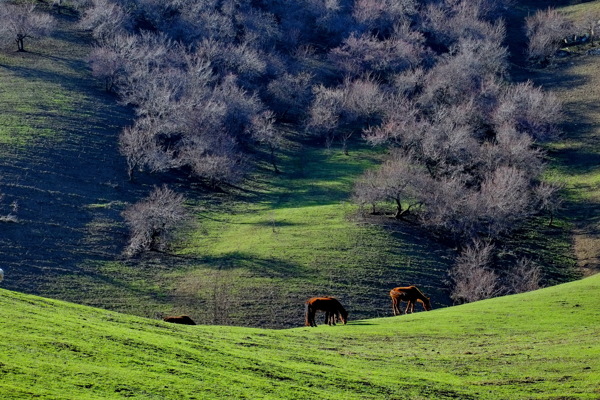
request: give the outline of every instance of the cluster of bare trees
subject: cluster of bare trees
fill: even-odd
[[[134,125],[123,131],[120,148],[128,161],[130,176],[137,170],[162,171],[175,168],[190,170],[192,174],[213,184],[238,181],[244,171],[245,147],[252,142],[266,145],[276,172],[275,152],[281,141],[276,119],[303,125],[308,134],[323,137],[328,145],[338,139],[344,145],[361,127],[377,126],[389,116],[402,95],[417,90],[423,79],[433,79],[437,85],[428,85],[422,97],[430,96],[429,104],[442,97],[450,103],[466,89],[475,90],[479,76],[501,73],[505,50],[499,46],[504,34],[502,24],[485,20],[497,15],[509,2],[485,0],[419,1],[319,0],[294,3],[293,7],[285,0],[233,0],[200,2],[193,0],[156,2],[149,0],[82,0],[82,26],[91,30],[98,43],[89,59],[95,76],[103,80],[107,90],[116,92],[123,103],[133,105],[139,115]],[[458,85],[444,86],[449,72],[456,75]],[[463,70],[463,62],[471,63]]]
[[[117,92],[122,102],[135,106],[137,117],[134,124],[123,131],[120,138],[120,147],[128,162],[130,178],[136,170],[165,171],[170,169],[185,168],[197,177],[207,180],[213,185],[222,182],[233,182],[240,178],[244,160],[238,144],[244,141],[248,131],[256,132],[264,142],[264,121],[257,117],[267,110],[256,94],[250,92],[240,86],[237,75],[229,73],[220,75],[216,73],[203,47],[193,52],[183,45],[173,41],[165,35],[150,33],[126,34],[102,39],[89,57],[93,73],[104,80],[106,88]],[[277,140],[269,139],[268,144],[276,147]],[[277,131],[271,127],[269,135],[276,135]]]
[[[338,88],[337,132],[346,120],[363,126],[363,135],[370,143],[390,145],[391,149],[388,159],[378,168],[368,172],[356,183],[354,201],[373,214],[393,207],[395,218],[410,218],[440,237],[450,238],[460,251],[457,262],[451,273],[455,301],[472,301],[512,291],[521,291],[539,284],[539,270],[529,261],[520,260],[510,272],[497,273],[494,269],[494,247],[491,243],[514,231],[525,220],[545,210],[552,215],[558,206],[558,187],[541,181],[544,168],[543,153],[537,145],[557,137],[561,113],[558,98],[529,83],[511,84],[506,81],[507,51],[501,44],[505,34],[503,24],[487,19],[489,9],[476,7],[474,2],[445,1],[429,4],[421,26],[425,46],[419,63],[391,74],[380,75],[380,87],[367,93],[376,93],[386,101],[369,103],[375,107],[359,121],[348,119],[344,113],[348,104],[343,95],[344,84]]]
[[[494,267],[495,247],[491,242],[477,239],[465,247],[457,258],[454,266],[450,271],[449,275],[451,280],[451,297],[456,303],[472,302],[497,296],[503,294],[520,293],[535,290],[541,287],[541,267],[528,258],[519,258],[506,270],[497,271]]]
[[[430,5],[425,27],[436,33],[435,45],[448,50],[436,55],[421,66],[398,73],[389,78],[390,82],[378,95],[386,101],[369,103],[377,108],[370,113],[380,118],[380,123],[368,124],[363,131],[367,141],[376,144],[390,144],[394,149],[388,160],[376,171],[371,171],[356,184],[355,201],[373,210],[380,204],[393,203],[397,219],[411,209],[421,224],[451,237],[461,245],[479,237],[494,239],[512,230],[521,221],[545,208],[552,209],[556,189],[541,181],[543,154],[534,144],[556,138],[561,106],[556,97],[528,83],[510,84],[505,81],[507,50],[501,45],[505,32],[501,24],[476,19],[471,30],[459,22],[478,15],[475,9],[463,7],[463,3],[449,2],[446,6],[438,4]]]
[[[543,65],[548,63],[558,50],[569,45],[585,43],[592,45],[594,41],[597,27],[600,26],[600,12],[592,10],[575,20],[570,19],[558,10],[551,8],[539,10],[533,15],[526,18],[526,33],[528,40],[527,54],[530,61],[537,64]]]
[[[507,49],[502,46],[506,30],[499,16],[511,1],[477,0],[316,0],[293,2],[286,0],[236,0],[212,1],[182,0],[88,0],[82,3],[82,26],[92,30],[97,43],[89,59],[94,74],[125,104],[133,105],[138,118],[120,134],[120,148],[127,160],[131,177],[138,169],[157,172],[180,168],[213,185],[240,180],[248,163],[250,145],[265,146],[274,170],[279,173],[276,154],[283,141],[277,121],[291,123],[330,145],[339,141],[346,152],[349,139],[362,135],[370,144],[390,146],[389,156],[380,167],[367,172],[356,182],[354,201],[375,214],[393,207],[395,218],[410,218],[435,233],[451,238],[463,250],[451,275],[456,287],[456,301],[473,301],[462,293],[470,292],[481,298],[499,293],[506,283],[516,289],[515,277],[527,277],[533,287],[539,283],[539,272],[527,261],[519,261],[520,270],[498,276],[492,267],[494,250],[480,242],[498,240],[528,218],[546,209],[551,213],[557,208],[557,188],[542,181],[543,155],[537,144],[556,138],[561,114],[558,99],[530,83],[514,84],[507,83]],[[550,30],[555,37],[564,26],[560,21],[549,24],[550,16],[527,23],[530,38]],[[143,227],[141,235],[133,235],[130,252],[157,246],[153,228]],[[133,227],[134,214],[144,215],[139,209],[124,213]]]

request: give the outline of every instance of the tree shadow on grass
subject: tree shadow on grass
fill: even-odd
[[[230,270],[241,269],[248,271],[252,275],[257,277],[274,278],[287,278],[292,279],[309,277],[307,270],[303,266],[278,258],[267,258],[259,257],[253,254],[235,251],[221,256],[207,256],[189,257],[183,256],[179,257],[175,256],[170,257],[183,268],[195,268],[200,267],[208,269]]]
[[[66,73],[61,73],[49,70],[44,70],[37,68],[13,65],[0,65],[0,67],[4,68],[17,77],[30,81],[35,81],[52,82],[69,91],[76,92],[80,92],[88,90],[92,90],[91,76],[80,76],[70,75]],[[67,64],[72,64],[67,67],[72,70],[86,68],[84,63],[72,60],[66,60]]]

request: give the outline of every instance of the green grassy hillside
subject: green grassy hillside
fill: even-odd
[[[295,399],[597,399],[600,395],[600,346],[597,335],[600,328],[600,275],[534,292],[405,316],[357,321],[353,319],[345,326],[267,330],[252,328],[213,326],[181,326],[22,294],[0,289],[0,354],[0,397],[4,399],[44,398],[49,399],[114,399],[126,397],[141,399],[207,399],[212,398]]]
[[[565,49],[572,54],[567,58],[555,60],[554,64],[545,69],[526,69],[519,73],[520,79],[531,79],[536,83],[555,93],[563,103],[565,119],[563,126],[563,138],[548,148],[548,155],[551,160],[549,178],[564,183],[565,204],[562,215],[572,224],[574,250],[578,265],[585,274],[597,273],[600,269],[600,167],[600,120],[598,112],[598,104],[600,100],[600,67],[598,55],[588,55],[587,51],[598,46],[597,40],[594,45],[586,44]],[[588,15],[600,15],[600,1],[589,1],[559,9],[575,23]]]
[[[5,288],[148,317],[161,313],[187,313],[206,323],[278,327],[294,327],[302,323],[301,303],[311,295],[335,295],[354,309],[354,315],[364,318],[390,315],[387,292],[394,286],[416,284],[432,297],[436,309],[450,304],[446,279],[456,251],[437,242],[412,225],[392,223],[373,224],[358,217],[349,199],[354,178],[377,163],[382,151],[355,140],[347,157],[339,148],[325,149],[321,144],[299,139],[298,132],[287,131],[287,147],[278,155],[283,173],[277,176],[259,161],[244,186],[215,193],[182,176],[151,176],[141,173],[134,183],[127,180],[125,161],[118,153],[117,140],[121,128],[131,123],[132,111],[118,105],[117,99],[104,93],[100,82],[94,81],[85,61],[92,42],[88,34],[76,28],[75,14],[55,14],[59,29],[50,37],[26,43],[27,53],[18,53],[10,48],[0,51],[0,175],[1,211],[5,213],[14,201],[18,206],[16,223],[0,222],[0,255],[6,275]],[[120,256],[128,235],[120,214],[127,204],[133,203],[167,180],[179,191],[185,192],[198,224],[169,254],[153,253],[129,261]],[[592,202],[572,202],[573,220],[562,219],[553,227],[546,227],[546,220],[534,221],[515,235],[505,257],[526,255],[544,267],[546,285],[574,279],[570,223],[594,220],[585,211]],[[265,310],[264,304],[277,305]]]
[[[338,149],[326,150],[321,143],[303,142],[296,131],[288,131],[286,149],[278,154],[283,174],[277,175],[259,161],[242,188],[226,188],[226,193],[212,192],[182,176],[151,176],[141,173],[133,183],[128,181],[124,157],[120,157],[116,143],[120,130],[132,121],[130,111],[117,105],[117,99],[103,92],[101,82],[95,81],[85,63],[92,42],[88,35],[77,28],[75,15],[52,13],[58,20],[58,29],[51,37],[29,42],[25,54],[6,48],[0,52],[0,187],[2,212],[8,212],[12,203],[17,203],[16,223],[1,223],[0,254],[6,274],[5,288],[151,317],[160,312],[185,312],[209,323],[263,326],[297,326],[302,319],[296,306],[310,296],[324,294],[340,296],[347,304],[357,299],[356,313],[365,317],[388,316],[386,292],[396,285],[418,284],[439,305],[449,304],[444,282],[453,253],[410,227],[380,227],[357,219],[349,198],[353,180],[367,168],[375,165],[383,150],[356,143],[347,157]],[[128,261],[121,256],[128,235],[119,212],[166,181],[189,198],[188,206],[197,217],[197,226],[170,254],[154,253]],[[264,302],[281,305],[273,314],[260,311]],[[235,301],[223,300],[224,294],[235,292]]]

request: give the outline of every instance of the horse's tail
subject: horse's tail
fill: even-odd
[[[311,318],[312,308],[309,303],[308,300],[305,304],[305,326],[311,326]]]

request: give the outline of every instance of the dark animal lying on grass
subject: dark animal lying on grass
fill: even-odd
[[[196,324],[189,316],[185,315],[180,315],[182,316],[167,316],[162,319],[167,322],[174,323],[189,325],[196,325]]]
[[[306,301],[305,306],[306,313],[305,314],[305,325],[307,326],[316,327],[315,315],[318,310],[326,312],[325,323],[331,325],[335,325],[336,320],[340,320],[345,324],[347,323],[348,313],[337,299],[329,297],[315,297]]]

